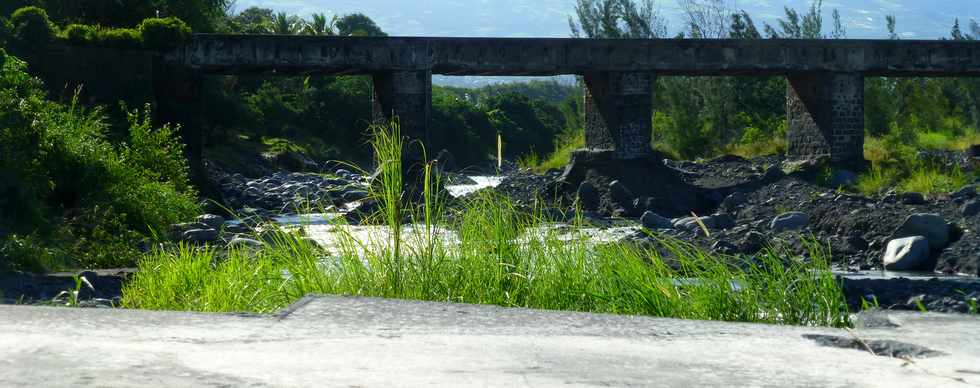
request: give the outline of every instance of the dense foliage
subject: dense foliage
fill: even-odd
[[[189,39],[191,35],[191,28],[181,20],[177,18],[170,17],[162,19],[158,18],[152,18],[146,19],[140,23],[138,28],[142,36],[144,44],[148,49],[165,50],[172,49],[181,45]]]
[[[8,15],[17,9],[27,6],[36,6],[45,8],[55,23],[63,25],[72,24],[84,24],[120,28],[125,28],[137,25],[147,18],[175,17],[187,22],[194,30],[206,32],[218,31],[223,28],[225,13],[231,2],[227,0],[128,0],[124,1],[112,0],[4,0],[0,6],[0,14]]]
[[[18,9],[11,16],[11,23],[15,37],[25,44],[32,45],[44,45],[51,41],[55,34],[56,29],[49,19],[46,11],[42,8],[30,6]]]
[[[0,78],[0,194],[0,267],[33,270],[56,267],[108,267],[135,264],[137,244],[154,233],[165,232],[169,224],[191,217],[197,210],[194,190],[189,185],[181,146],[170,127],[153,128],[144,112],[133,111],[130,116],[129,138],[124,144],[113,145],[105,139],[106,122],[98,109],[88,110],[74,103],[63,105],[46,100],[40,81],[25,72],[26,64],[14,57],[4,55]]]

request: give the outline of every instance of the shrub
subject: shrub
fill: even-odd
[[[143,45],[143,39],[141,33],[135,29],[108,29],[99,32],[97,39],[100,45],[107,47],[121,49],[140,49]]]
[[[155,50],[169,50],[177,47],[188,40],[191,35],[191,30],[189,26],[180,19],[172,17],[166,18],[153,18],[145,19],[139,26],[139,30],[142,35],[145,47]]]
[[[46,101],[41,83],[25,72],[26,64],[13,57],[7,57],[0,72],[0,233],[27,236],[0,240],[0,261],[10,266],[31,270],[52,269],[50,265],[71,266],[111,266],[134,265],[137,258],[136,245],[173,223],[187,220],[198,212],[195,193],[188,183],[186,162],[181,158],[182,147],[171,128],[151,128],[148,113],[131,115],[128,144],[116,145],[106,139],[106,121],[99,108],[88,112],[75,104],[65,105]]]
[[[14,234],[0,238],[0,270],[10,270],[39,272],[58,265],[62,262],[63,257],[58,250],[48,248],[38,236],[34,234],[30,235],[21,235]]]
[[[55,26],[51,23],[46,11],[41,8],[32,6],[18,9],[11,15],[11,23],[14,29],[14,35],[17,39],[26,44],[45,44],[51,41],[55,34]]]
[[[13,32],[13,27],[8,18],[0,17],[0,46],[6,46],[7,42],[11,40]]]
[[[79,24],[71,24],[64,29],[63,34],[69,43],[83,45],[91,44],[97,40],[98,31],[94,26]]]

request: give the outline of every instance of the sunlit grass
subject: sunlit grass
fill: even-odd
[[[503,306],[686,318],[805,325],[847,326],[847,309],[841,288],[829,269],[829,252],[818,244],[810,244],[808,259],[797,258],[779,249],[771,249],[755,257],[717,256],[689,244],[653,234],[649,244],[623,243],[596,243],[580,232],[587,225],[578,217],[561,235],[534,211],[523,211],[503,197],[488,192],[468,199],[456,211],[446,211],[431,186],[436,179],[426,172],[424,199],[414,206],[401,197],[400,136],[395,125],[375,128],[375,148],[382,179],[373,189],[382,206],[380,216],[392,239],[363,241],[345,233],[343,227],[334,228],[341,234],[336,251],[330,252],[292,233],[273,233],[274,240],[261,249],[236,248],[220,255],[215,249],[186,247],[151,252],[140,263],[140,269],[124,287],[123,303],[125,307],[158,309],[273,312],[310,293],[350,295],[498,305]],[[436,227],[454,231],[453,239],[436,232]],[[417,225],[401,232],[405,222]]]
[[[788,144],[784,136],[770,138],[765,141],[754,142],[750,143],[738,143],[730,145],[726,147],[724,153],[739,156],[745,158],[752,158],[762,156],[766,156],[782,154],[786,152]]]
[[[579,133],[575,135],[560,139],[556,143],[556,150],[546,158],[539,161],[536,154],[534,160],[527,160],[526,166],[536,171],[542,172],[554,169],[562,169],[570,161],[572,153],[576,150],[581,149],[585,147],[584,133]]]

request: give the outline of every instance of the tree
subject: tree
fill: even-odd
[[[272,32],[275,15],[272,9],[256,7],[251,7],[230,18],[231,28],[233,32],[249,34],[267,34]]]
[[[798,39],[802,37],[802,28],[800,24],[800,18],[798,13],[794,10],[788,7],[784,7],[784,12],[787,20],[779,19],[778,22],[783,32],[776,36],[789,39]]]
[[[569,16],[569,26],[573,37],[597,39],[612,39],[627,38],[646,39],[662,37],[666,35],[666,22],[656,9],[652,0],[582,0],[578,0],[575,9],[575,16]]]
[[[740,10],[740,11],[731,15],[730,38],[737,39],[759,39],[762,37],[749,14],[744,10]]]
[[[822,16],[822,0],[815,0],[811,5],[809,11],[802,19],[801,34],[801,38],[806,39],[822,39],[823,37],[821,33],[823,21]]]
[[[967,40],[967,39],[962,32],[960,26],[959,20],[957,17],[951,30],[951,38],[954,40]]]
[[[847,35],[845,27],[842,22],[840,14],[838,10],[834,9],[832,14],[834,26],[834,29],[831,36],[834,39],[845,39]]]
[[[295,35],[300,33],[306,24],[306,22],[301,18],[295,15],[289,16],[283,12],[275,14],[272,24],[272,33],[279,35]]]
[[[723,0],[682,0],[680,4],[686,16],[689,29],[689,33],[690,37],[695,39],[714,38],[723,38],[729,36],[730,20],[732,13],[725,4]]]
[[[889,34],[889,38],[892,40],[897,40],[900,38],[896,32],[896,17],[893,15],[886,15],[886,27]]]
[[[345,36],[388,36],[385,32],[381,30],[371,18],[361,13],[356,13],[343,16],[336,21],[336,26],[338,35]]]
[[[328,20],[325,14],[315,13],[311,17],[311,21],[305,25],[302,32],[306,35],[323,36],[330,36],[335,35],[334,27],[338,19],[335,16]]]

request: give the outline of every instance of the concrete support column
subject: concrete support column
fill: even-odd
[[[373,75],[374,90],[373,99],[373,114],[375,122],[385,122],[395,117],[399,119],[402,135],[413,140],[421,140],[427,147],[427,152],[435,152],[428,148],[429,143],[429,122],[431,115],[431,105],[432,75],[431,71],[393,71]],[[408,147],[414,152],[419,147]]]
[[[618,159],[633,159],[645,157],[651,154],[652,109],[652,91],[655,75],[651,73],[631,72],[597,72],[586,74],[584,78],[587,88],[585,99],[586,122],[585,133],[586,147],[590,149],[615,149],[614,155]]]
[[[185,155],[188,161],[191,181],[201,190],[206,191],[206,177],[203,165],[203,147],[204,143],[203,122],[203,100],[202,95],[203,75],[192,70],[166,66],[158,61],[154,64],[153,79],[156,106],[154,112],[154,120],[157,125],[169,124],[173,126],[180,125],[178,134],[185,145]]]
[[[854,73],[820,73],[818,74],[801,74],[788,76],[787,104],[788,144],[788,155],[792,157],[806,158],[828,155],[833,163],[860,163],[863,159],[864,129],[864,84],[863,75]]]

